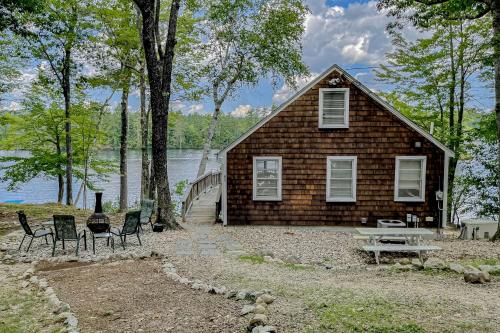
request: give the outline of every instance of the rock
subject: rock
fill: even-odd
[[[264,261],[269,263],[274,262],[274,258],[270,256],[265,256],[263,257]]]
[[[251,319],[250,324],[250,326],[254,327],[257,326],[265,325],[267,322],[267,316],[263,314],[257,314]]]
[[[39,280],[38,282],[38,278],[37,276],[33,276],[29,279],[30,283],[34,284],[38,284]]]
[[[265,305],[261,304],[257,304],[255,307],[254,311],[252,311],[256,314],[265,314],[267,313],[267,309]]]
[[[180,281],[181,277],[177,274],[172,272],[166,272],[167,277],[175,281]],[[196,289],[198,288],[193,288]]]
[[[178,282],[185,285],[190,284],[191,282],[189,279],[185,278],[180,278]]]
[[[455,263],[450,263],[449,265],[449,269],[452,271],[460,274],[464,272],[464,268],[461,264]]]
[[[292,264],[301,264],[301,261],[299,257],[293,255],[289,255],[283,259],[284,262]]]
[[[257,299],[256,303],[261,303],[258,300],[260,299],[263,303],[267,304],[271,304],[275,299],[276,298],[268,294],[264,294],[260,296]]]
[[[252,333],[272,333],[277,332],[276,327],[272,326],[258,326],[253,328]]]
[[[38,283],[39,287],[42,289],[46,289],[48,286],[48,282],[44,279],[40,279]]]
[[[61,304],[61,302],[55,294],[51,294],[48,298],[49,303],[56,308],[59,308]]]
[[[235,296],[236,300],[244,300],[249,298],[250,294],[251,293],[247,290],[241,290],[237,292]]]
[[[75,328],[78,326],[78,320],[74,314],[70,313],[69,312],[67,316],[66,314],[66,318],[64,322],[68,327]]]
[[[423,265],[419,258],[414,258],[411,260],[411,264],[416,268],[420,269],[424,266]]]
[[[196,282],[191,285],[192,290],[193,289],[198,290],[204,290],[208,289],[208,286],[205,284],[197,282]]]
[[[266,249],[259,251],[259,253],[258,254],[264,257],[269,257],[274,258],[274,254],[271,250]]]
[[[61,314],[59,313],[69,312],[70,310],[70,308],[69,304],[62,302],[61,302],[59,306],[54,311],[55,314]]]
[[[403,271],[407,271],[411,270],[415,268],[412,264],[406,264],[402,265],[402,264],[398,262],[391,267],[394,269],[395,269]]]
[[[30,284],[29,281],[23,281],[21,284],[21,286],[23,289],[29,287]]]
[[[152,250],[150,254],[150,257],[162,258],[165,257],[164,254],[161,253],[157,251],[153,250]]]
[[[477,268],[479,268],[479,270],[490,273],[490,272],[495,271],[495,267],[497,266],[489,265],[481,265]]]
[[[241,316],[244,316],[248,314],[253,312],[255,310],[255,306],[251,305],[244,305],[240,313]]]
[[[445,263],[442,259],[438,258],[430,258],[423,264],[424,269],[442,269],[446,268],[446,264]]]
[[[467,266],[464,270],[464,278],[465,282],[471,283],[475,283],[484,284],[482,283],[490,282],[491,280],[490,274],[488,272],[480,271],[480,270],[476,268],[471,266]]]
[[[215,294],[217,294],[221,295],[226,293],[227,289],[226,287],[222,286],[220,287],[214,287],[213,289]]]
[[[45,294],[48,296],[53,295],[51,294],[55,294],[53,288],[49,287],[48,286],[45,290]]]
[[[228,299],[236,297],[237,293],[237,291],[232,290],[225,293],[225,298],[229,298]]]
[[[406,257],[402,258],[397,261],[402,265],[407,265],[412,263],[410,259]]]

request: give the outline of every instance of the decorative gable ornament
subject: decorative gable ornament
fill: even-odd
[[[342,81],[341,77],[335,77],[328,81],[328,84],[331,86],[335,86],[340,83],[342,82]]]

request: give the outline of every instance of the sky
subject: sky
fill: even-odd
[[[305,32],[303,36],[303,60],[310,70],[310,75],[298,79],[298,88],[302,86],[333,64],[338,64],[371,89],[375,91],[385,91],[390,90],[390,86],[374,79],[372,67],[385,63],[385,54],[391,51],[392,47],[390,39],[385,30],[387,24],[392,19],[377,10],[375,1],[353,0],[305,0],[310,10],[305,22]],[[265,108],[283,103],[293,92],[286,84],[280,83],[273,87],[270,78],[263,78],[256,86],[243,88],[231,99],[226,101],[222,108],[223,112],[230,113],[236,116],[243,116],[252,108]],[[187,113],[211,113],[214,105],[208,99],[194,102],[173,102],[172,109]],[[493,106],[492,90],[485,88],[481,85],[473,103],[477,108],[486,109]],[[131,93],[129,106],[132,111],[138,110],[139,106],[138,90]],[[35,68],[27,68],[23,74],[23,79],[30,80],[36,76]],[[95,99],[104,100],[109,94],[103,91],[92,94]],[[409,28],[405,32],[406,37],[415,38],[419,35],[413,29]],[[111,107],[118,107],[120,97],[117,93],[111,101]]]

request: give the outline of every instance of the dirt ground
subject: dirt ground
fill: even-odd
[[[144,260],[140,261],[119,261],[102,265],[93,265],[55,268],[44,267],[39,275],[46,278],[61,300],[70,304],[78,319],[80,332],[183,332],[188,333],[205,332],[243,332],[247,320],[239,316],[241,305],[220,295],[213,295],[187,287],[169,280],[162,271],[161,262],[157,260]]]

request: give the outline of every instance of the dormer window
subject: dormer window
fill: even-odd
[[[349,88],[323,88],[319,90],[319,128],[349,128]]]

